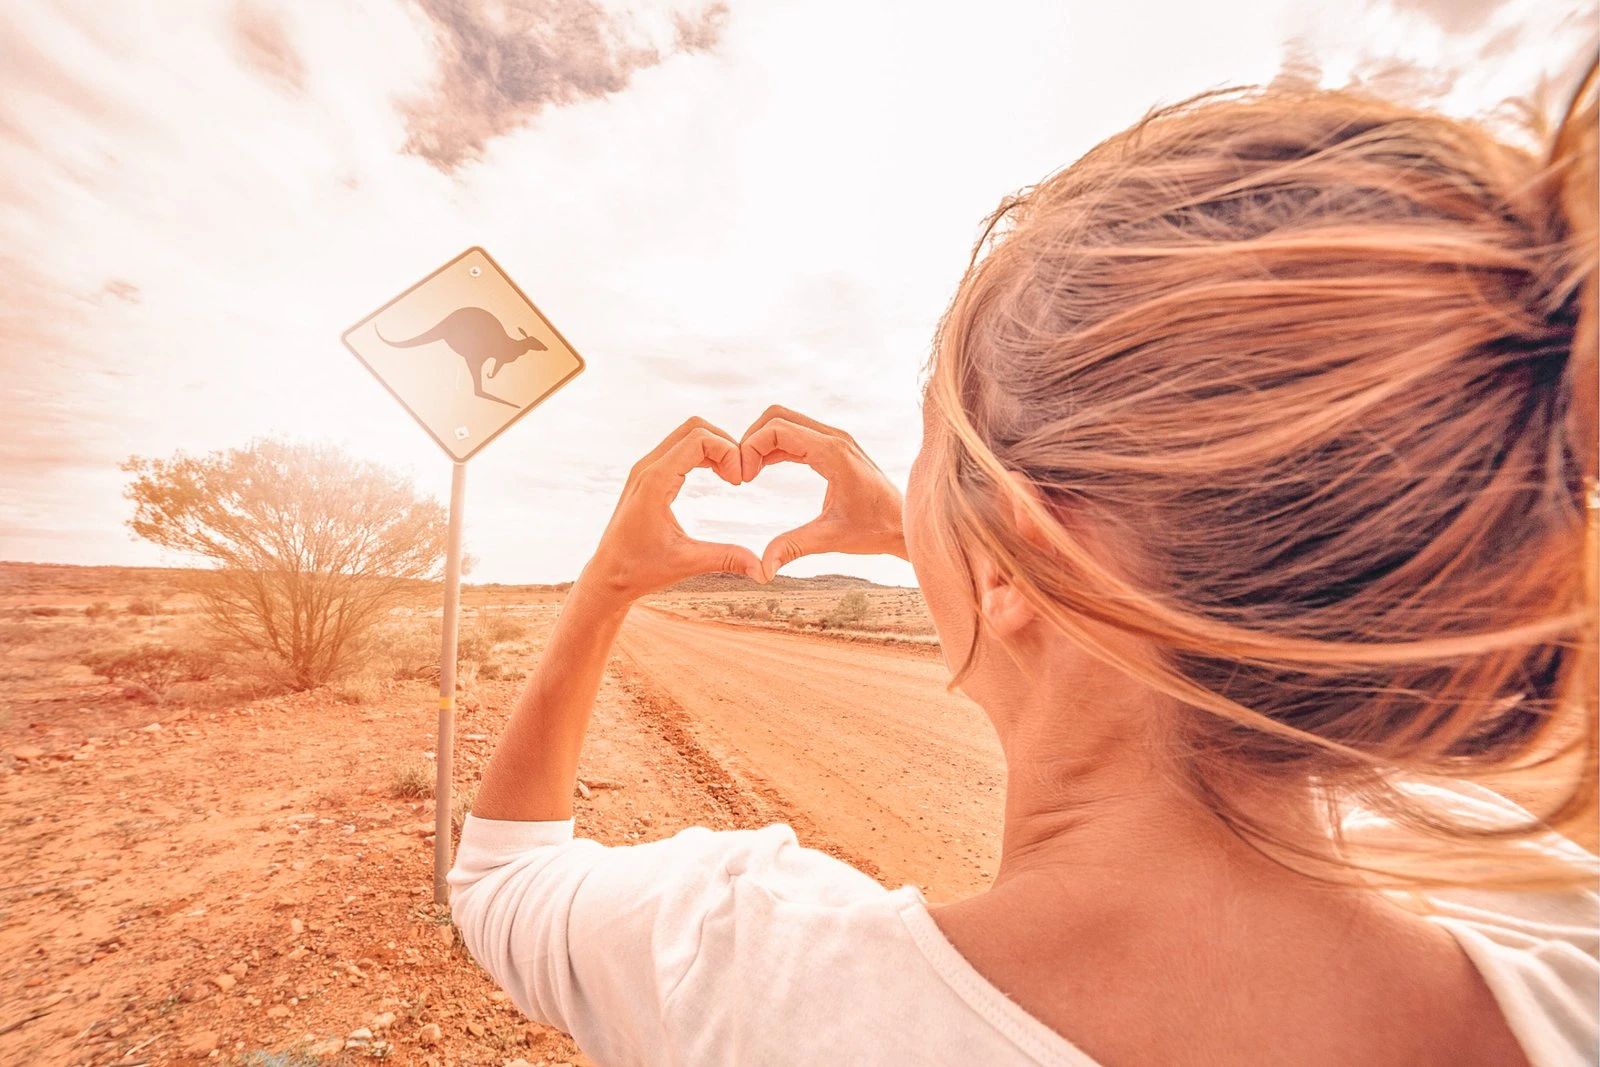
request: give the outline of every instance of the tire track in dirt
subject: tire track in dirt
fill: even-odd
[[[960,898],[988,887],[997,864],[1004,789],[1004,765],[997,741],[982,711],[964,697],[946,693],[943,661],[882,646],[817,641],[805,636],[714,626],[642,608],[633,612],[617,644],[622,676],[641,713],[653,717],[669,741],[721,788],[734,820],[787,821],[806,842],[849,861],[888,885],[918,883],[933,902]]]

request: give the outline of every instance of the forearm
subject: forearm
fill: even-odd
[[[483,777],[471,812],[477,818],[517,821],[563,820],[572,817],[572,798],[579,756],[592,708],[614,642],[630,604],[579,578],[568,594],[542,658],[525,687]]]

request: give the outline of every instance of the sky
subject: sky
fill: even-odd
[[[847,0],[603,3],[592,0],[335,0],[314,4],[203,0],[10,0],[0,11],[0,559],[89,564],[185,564],[129,533],[123,460],[235,448],[267,434],[329,441],[409,474],[423,493],[447,498],[450,461],[340,344],[343,330],[469,246],[484,245],[587,361],[587,371],[471,461],[464,515],[472,581],[549,582],[574,578],[593,549],[632,463],[691,414],[738,434],[769,404],[780,403],[850,431],[902,486],[920,439],[919,388],[933,330],[959,279],[981,219],[1009,192],[1043,178],[1155,106],[1220,86],[1267,82],[1284,72],[1410,96],[1462,115],[1565,82],[1597,32],[1596,3],[1579,0],[1185,0],[992,0],[983,4]],[[690,534],[753,547],[816,513],[824,487],[813,473],[785,464],[736,489],[696,471],[675,510]],[[912,585],[910,566],[894,558],[824,555],[794,562],[785,574],[847,573]]]

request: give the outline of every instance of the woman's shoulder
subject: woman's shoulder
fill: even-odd
[[[1433,888],[1421,894],[1429,920],[1449,931],[1479,971],[1531,1061],[1536,1064],[1592,1064],[1600,1032],[1600,866],[1600,859],[1565,837],[1550,831],[1518,842],[1513,851],[1525,852],[1531,860],[1556,860],[1580,876],[1579,885],[1553,890],[1508,890],[1467,888]],[[1531,813],[1505,797],[1473,782],[1410,784],[1406,790],[1456,819],[1489,827],[1527,823]],[[1347,833],[1356,838],[1385,835],[1393,826],[1373,813],[1354,813],[1346,821]]]

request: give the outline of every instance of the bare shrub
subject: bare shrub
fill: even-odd
[[[528,628],[527,624],[504,611],[483,612],[476,619],[475,629],[491,646],[517,640],[526,635]]]
[[[56,617],[65,614],[65,610],[61,608],[53,606],[34,606],[29,608],[29,614],[40,617]]]
[[[333,689],[333,695],[343,703],[354,705],[369,705],[379,702],[389,694],[390,684],[386,679],[369,670],[365,670],[340,681]]]
[[[844,594],[824,616],[822,622],[824,627],[841,628],[859,624],[866,619],[871,609],[871,602],[863,591],[853,590]]]
[[[158,696],[164,695],[173,685],[182,682],[204,681],[214,676],[219,666],[218,657],[204,650],[158,645],[143,645],[127,648],[91,651],[81,657],[80,662],[94,673],[112,682],[133,683]]]
[[[111,604],[105,601],[97,601],[84,608],[84,614],[87,619],[96,620],[113,616],[115,612]]]
[[[420,799],[431,795],[434,782],[434,772],[426,763],[410,763],[395,769],[390,784],[390,794],[397,799]]]
[[[436,501],[419,497],[405,479],[381,467],[355,459],[332,447],[261,439],[244,448],[195,458],[179,453],[169,460],[131,458],[123,468],[135,476],[126,493],[136,506],[129,528],[153,543],[200,557],[213,568],[196,572],[195,591],[215,630],[236,646],[267,654],[280,664],[288,684],[303,689],[326,683],[357,662],[374,626],[420,581],[436,577],[444,553],[445,511]]]
[[[160,610],[159,606],[145,598],[136,598],[129,601],[124,610],[127,615],[134,616],[153,616],[159,614]]]

